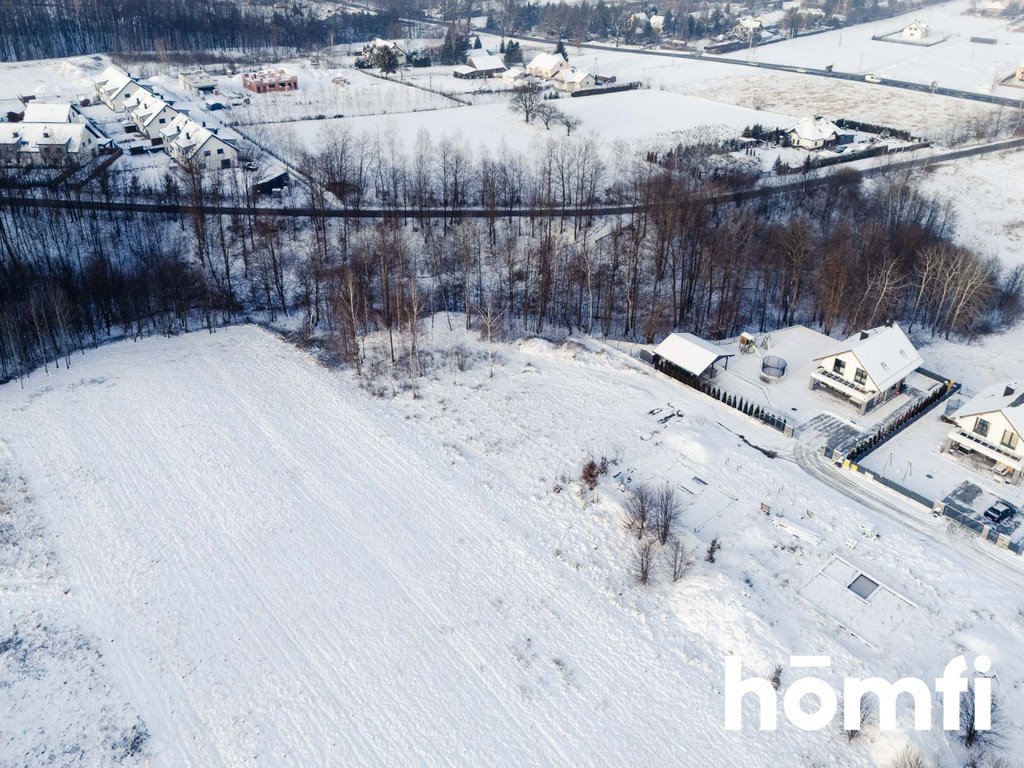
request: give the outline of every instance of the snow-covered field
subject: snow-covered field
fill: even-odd
[[[563,98],[554,103],[560,110],[580,119],[581,125],[572,135],[593,137],[603,148],[609,161],[625,153],[635,157],[647,149],[667,149],[680,142],[714,141],[737,137],[744,127],[755,124],[787,125],[796,122],[794,118],[662,91],[639,90],[578,98]],[[367,136],[393,134],[399,146],[411,153],[422,130],[436,142],[445,137],[462,141],[475,151],[486,149],[492,153],[502,144],[519,152],[537,149],[549,140],[565,136],[565,130],[554,124],[548,129],[537,119],[529,124],[509,110],[507,103],[499,102],[436,111],[263,126],[260,133],[269,143],[285,151],[292,146],[314,146],[321,130],[344,129]]]
[[[923,190],[949,200],[957,215],[958,236],[963,244],[987,256],[997,256],[1007,268],[1024,265],[1024,211],[1009,202],[1024,197],[1024,151],[1011,151],[982,157],[964,159],[936,166],[923,176]]]
[[[821,34],[800,37],[758,48],[755,55],[759,61],[820,69],[832,64],[838,71],[864,73],[925,84],[937,81],[943,86],[967,91],[991,93],[1018,99],[1024,95],[1020,89],[998,85],[999,81],[1012,74],[1020,63],[1024,42],[1024,32],[1018,24],[1003,18],[964,14],[975,3],[970,0],[957,0],[949,3],[927,7],[899,17],[849,27]],[[871,39],[899,31],[917,19],[929,25],[928,42],[945,38],[942,42],[925,47]],[[749,51],[726,54],[731,58],[747,59]],[[995,44],[971,42],[972,37],[997,40]]]
[[[437,317],[427,323],[421,342],[436,364],[418,387],[381,400],[269,333],[250,327],[112,345],[74,359],[71,367],[0,387],[0,442],[13,514],[37,514],[41,530],[11,535],[11,551],[30,550],[43,535],[54,550],[41,567],[15,557],[0,573],[0,617],[6,626],[48,621],[53,612],[101,653],[106,707],[47,708],[50,682],[0,660],[0,709],[38,711],[36,719],[0,723],[3,762],[34,765],[33,744],[62,742],[69,726],[94,736],[76,764],[115,763],[102,712],[123,712],[117,734],[141,722],[150,735],[142,747],[154,766],[416,764],[885,766],[906,741],[947,766],[964,763],[953,742],[940,732],[867,733],[850,742],[837,724],[823,731],[725,732],[722,723],[723,659],[740,654],[749,673],[767,676],[792,653],[832,655],[834,685],[844,674],[935,677],[957,653],[992,655],[1005,715],[1008,754],[1024,749],[1020,612],[1024,571],[927,516],[882,514],[839,495],[795,463],[795,444],[592,340],[497,344],[494,377],[489,378],[485,345]],[[802,588],[837,553],[916,605],[912,616],[878,649],[846,633]],[[639,587],[630,574],[635,542],[622,528],[623,487],[642,481],[672,485],[686,502],[676,531],[695,559],[688,575],[673,585],[659,547],[652,585]],[[93,659],[50,647],[80,697]],[[591,493],[578,480],[586,456],[611,458],[609,473]],[[25,603],[17,589],[29,577],[43,601]],[[723,545],[713,564],[703,558],[712,538]],[[800,673],[785,669],[784,688]]]

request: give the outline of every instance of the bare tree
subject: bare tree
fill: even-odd
[[[509,107],[513,113],[522,114],[525,122],[529,123],[543,102],[542,97],[541,90],[538,85],[530,84],[524,84],[513,89]]]
[[[637,582],[642,585],[646,585],[649,581],[653,557],[652,552],[654,542],[646,541],[639,544],[635,556],[634,566]]]
[[[977,720],[977,708],[974,681],[968,684],[967,691],[961,694],[960,701],[960,737],[965,747],[979,756],[983,755],[1002,746],[1002,737],[999,729],[998,710],[995,700],[991,701],[991,707],[989,728],[985,729],[979,727]]]
[[[666,484],[657,491],[654,502],[654,523],[658,542],[662,545],[666,544],[671,534],[673,525],[679,513],[679,504],[675,489]]]
[[[693,562],[688,551],[678,539],[674,539],[668,551],[669,555],[671,569],[672,581],[677,582],[683,578],[691,566]]]
[[[890,768],[932,768],[931,764],[923,758],[917,750],[910,746],[906,746],[896,757],[891,764]]]
[[[647,484],[641,483],[634,487],[626,503],[627,529],[635,534],[639,540],[643,538],[652,514],[654,503],[654,494]]]

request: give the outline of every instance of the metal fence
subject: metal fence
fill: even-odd
[[[716,385],[713,380],[703,379],[688,372],[656,354],[649,356],[649,360],[641,354],[641,359],[651,362],[655,369],[700,392],[759,421],[789,437],[793,436],[793,428],[784,417],[758,404],[751,402]]]

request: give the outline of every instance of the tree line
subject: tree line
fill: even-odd
[[[441,309],[494,333],[541,334],[579,331],[652,343],[675,328],[714,339],[805,323],[835,335],[897,319],[917,334],[975,334],[1016,321],[1021,309],[1022,272],[956,244],[954,216],[949,205],[921,191],[913,172],[863,182],[839,171],[822,184],[763,199],[728,195],[749,182],[713,175],[698,152],[679,156],[671,165],[620,156],[614,166],[590,137],[554,138],[529,154],[506,148],[473,152],[461,137],[421,135],[411,153],[387,130],[369,137],[341,130],[322,137],[315,150],[298,151],[306,219],[284,218],[256,208],[260,202],[236,176],[193,169],[169,170],[160,193],[173,203],[230,203],[243,211],[232,215],[169,215],[24,209],[0,203],[0,378],[15,378],[44,363],[68,364],[74,351],[116,338],[177,331],[298,313],[304,334],[323,341],[338,359],[363,366],[366,335],[384,331],[391,363],[417,370],[422,350],[416,339],[421,319]],[[341,204],[354,210],[370,205],[394,208],[394,215],[375,220],[329,218],[327,208]],[[110,176],[101,183],[109,199],[134,199],[144,191],[133,181]],[[632,213],[611,217],[595,216],[594,207],[611,200],[633,204]],[[437,216],[405,220],[406,208],[442,211]],[[459,212],[473,206],[483,218],[461,219]],[[535,210],[532,216],[508,215],[522,205]]]
[[[239,2],[196,3],[191,0],[31,0],[0,0],[3,22],[0,26],[0,58],[11,60],[61,57],[101,52],[162,52],[226,49],[250,53],[267,49],[305,49],[352,42],[383,36],[396,27],[399,19],[390,13],[339,12],[322,19],[309,13],[298,4],[279,8]]]

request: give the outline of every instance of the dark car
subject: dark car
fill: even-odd
[[[994,523],[999,524],[1013,517],[1018,511],[1014,505],[1004,501],[997,501],[984,512],[985,517]]]

